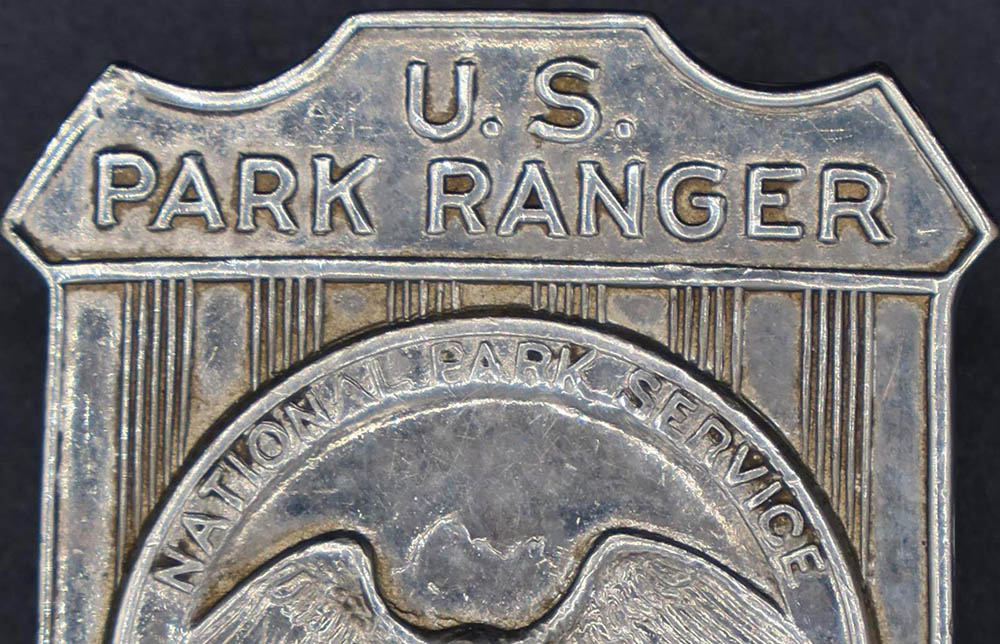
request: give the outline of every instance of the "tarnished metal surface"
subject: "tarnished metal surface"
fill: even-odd
[[[173,87],[125,69],[109,68],[71,116],[7,211],[3,231],[50,280],[52,305],[43,539],[41,639],[56,642],[942,642],[950,639],[949,311],[957,278],[994,235],[994,229],[892,80],[875,73],[811,90],[765,93],[727,84],[694,64],[647,18],[613,15],[421,13],[353,18],[309,61],[260,88],[222,93]]]

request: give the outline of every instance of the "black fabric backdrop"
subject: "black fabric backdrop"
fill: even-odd
[[[990,212],[1000,216],[1000,51],[1000,4],[994,0],[915,1],[823,0],[624,2],[395,3],[391,2],[346,3],[311,0],[231,1],[7,0],[0,14],[0,207],[6,206],[52,135],[106,64],[119,60],[159,77],[184,84],[213,87],[247,86],[269,79],[311,54],[350,12],[395,9],[483,8],[641,11],[655,15],[677,41],[710,68],[730,78],[761,84],[811,83],[856,70],[879,60],[893,71]],[[967,275],[957,309],[954,362],[956,549],[956,642],[1000,642],[1000,603],[995,581],[1000,577],[1000,523],[996,509],[1000,502],[1000,433],[997,424],[1000,347],[993,330],[1000,319],[1000,289],[994,277],[1000,269],[1000,244],[995,244]],[[0,641],[32,642],[36,623],[37,548],[47,301],[44,282],[8,244],[0,243],[0,577]]]

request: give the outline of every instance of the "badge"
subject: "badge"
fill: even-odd
[[[349,21],[310,60],[265,85],[235,93],[186,89],[113,66],[97,81],[46,151],[4,217],[4,233],[49,280],[51,303],[42,548],[41,640],[54,642],[677,642],[898,643],[950,639],[949,313],[957,280],[996,232],[916,113],[889,77],[875,73],[808,90],[763,92],[728,84],[692,62],[650,19],[625,15],[418,13],[360,16]]]

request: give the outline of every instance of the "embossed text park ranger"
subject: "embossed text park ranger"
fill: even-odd
[[[176,87],[120,67],[108,68],[64,125],[6,212],[3,232],[49,280],[51,300],[39,635],[44,642],[680,642],[942,643],[950,640],[951,544],[948,371],[951,303],[958,278],[995,234],[993,227],[911,106],[888,77],[875,73],[808,90],[762,92],[725,83],[693,62],[649,19],[624,15],[417,13],[353,17],[308,61],[267,84],[244,91],[217,92]]]

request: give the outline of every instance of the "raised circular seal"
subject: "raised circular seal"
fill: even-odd
[[[156,518],[129,577],[113,634],[115,642],[423,642],[427,641],[578,642],[642,641],[699,642],[869,642],[868,626],[845,549],[782,448],[775,431],[665,358],[599,332],[537,319],[489,318],[439,322],[391,331],[331,352],[274,387],[223,428],[192,465]]]

